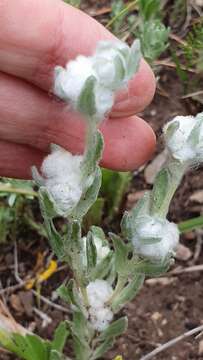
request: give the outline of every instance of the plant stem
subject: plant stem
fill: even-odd
[[[110,20],[106,26],[106,28],[107,28],[111,27],[113,23],[119,19],[119,18],[127,13],[137,4],[138,0],[136,0],[130,3],[119,13]]]
[[[201,228],[203,228],[203,216],[199,216],[182,222],[180,222],[178,226],[181,233],[184,233]]]
[[[169,182],[167,185],[167,191],[166,196],[165,196],[159,209],[154,211],[154,215],[157,215],[164,218],[166,217],[169,209],[170,204],[174,195],[186,171],[187,167],[187,166],[176,161],[169,159],[166,163],[166,165],[162,168],[161,172],[164,168],[168,171],[169,175]],[[156,184],[156,180],[155,178],[155,182],[154,187]],[[152,193],[153,195],[153,191],[152,189]]]

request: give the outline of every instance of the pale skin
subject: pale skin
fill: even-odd
[[[29,179],[31,177],[30,168],[34,164],[39,167],[44,157],[49,151],[49,143],[57,143],[73,153],[81,153],[84,147],[84,135],[85,131],[84,122],[78,115],[73,113],[67,105],[60,102],[51,95],[54,68],[57,64],[64,66],[68,60],[73,59],[79,54],[91,55],[99,40],[114,39],[113,35],[92,18],[59,0],[20,0],[16,1],[0,0],[0,22],[1,26],[0,37],[0,176],[5,176]],[[102,124],[100,128],[104,136],[105,148],[101,165],[105,167],[124,171],[133,170],[148,160],[154,151],[155,143],[155,135],[147,123],[136,115],[143,110],[152,100],[155,90],[155,78],[150,68],[143,59],[138,72],[130,82],[128,89],[117,95],[115,106],[108,118]]]

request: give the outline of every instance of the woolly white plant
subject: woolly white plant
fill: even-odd
[[[74,278],[61,285],[58,291],[59,296],[68,303],[72,312],[72,318],[60,324],[55,334],[53,342],[45,342],[39,338],[31,339],[38,345],[30,348],[30,339],[23,342],[23,355],[14,348],[12,350],[25,360],[69,360],[73,359],[62,354],[68,336],[72,338],[74,360],[95,360],[101,358],[113,344],[116,337],[126,330],[127,318],[118,316],[119,311],[134,298],[142,285],[146,276],[163,274],[170,267],[179,239],[178,226],[166,218],[172,197],[187,169],[203,161],[203,114],[199,114],[195,117],[177,117],[167,124],[163,131],[168,154],[166,163],[156,177],[152,191],[147,192],[131,211],[124,214],[121,224],[121,236],[110,233],[108,240],[101,228],[93,226],[85,236],[82,231],[82,219],[97,198],[101,183],[101,172],[98,164],[101,158],[103,147],[103,139],[97,127],[112,108],[116,91],[126,87],[130,79],[138,69],[141,56],[139,41],[135,42],[131,48],[119,41],[117,42],[100,42],[93,55],[88,57],[80,56],[67,64],[66,68],[56,67],[54,82],[54,91],[57,96],[82,114],[87,126],[87,137],[84,155],[74,155],[56,145],[52,146],[52,152],[44,160],[40,173],[33,167],[33,176],[39,186],[40,205],[51,247],[58,259],[68,263]],[[61,215],[66,219],[66,231],[61,233],[55,229],[54,219]],[[116,314],[118,320],[113,320]]]
[[[95,330],[102,331],[106,329],[108,327],[109,323],[113,318],[113,313],[110,308],[107,304],[108,300],[109,300],[113,293],[113,289],[112,287],[107,281],[98,279],[93,282],[89,283],[86,289],[87,291],[88,301],[90,306],[89,309],[90,320],[92,325]]]

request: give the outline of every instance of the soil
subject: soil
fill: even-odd
[[[137,297],[122,312],[128,316],[129,324],[127,332],[117,340],[113,349],[105,356],[104,360],[111,360],[118,354],[122,355],[124,360],[138,360],[145,354],[151,351],[159,345],[203,323],[203,272],[197,271],[173,276],[165,276],[161,281],[157,280],[153,283],[147,281]],[[150,124],[159,136],[164,123],[178,114],[196,113],[201,110],[200,104],[191,100],[181,100],[182,92],[182,86],[174,70],[163,68],[159,74],[159,88],[151,105],[141,114]],[[25,326],[30,327],[44,337],[50,338],[58,322],[64,318],[64,314],[60,311],[42,303],[39,308],[50,318],[51,323],[44,327],[40,318],[33,310],[33,306],[38,307],[37,303],[31,292],[24,289],[13,290],[10,295],[5,295],[5,299],[15,319]],[[203,209],[203,205],[189,201],[190,196],[197,190],[203,190],[203,167],[188,173],[173,200],[170,211],[169,218],[177,222],[200,215]],[[19,271],[22,279],[29,273],[33,273],[37,254],[48,254],[47,242],[34,232],[27,233],[23,228],[19,233],[18,240]],[[176,360],[203,359],[200,347],[203,337],[197,339],[189,338],[155,357],[158,360]],[[0,252],[0,275],[2,288],[16,284],[13,267],[14,261],[14,249],[13,244],[1,245]],[[67,268],[53,275],[41,290],[42,294],[52,300],[64,305],[61,301],[55,298],[55,290],[63,279],[67,277]],[[195,231],[181,237],[181,242],[191,250],[191,258],[186,261],[176,260],[174,268],[179,267],[183,268],[192,265],[192,257],[197,246],[197,237]],[[134,194],[151,186],[146,183],[144,175],[144,166],[135,175],[129,192],[123,205],[123,210],[127,205],[129,194]],[[13,360],[18,358],[0,351],[0,360]],[[203,246],[194,264],[203,264]],[[157,149],[157,154],[162,150],[162,144],[160,139]],[[111,227],[115,227],[118,222],[116,218]]]

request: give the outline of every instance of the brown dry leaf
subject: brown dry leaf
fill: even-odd
[[[33,294],[32,292],[24,291],[20,291],[19,293],[19,297],[20,299],[26,314],[29,316],[31,316],[33,311]]]
[[[194,192],[189,198],[190,201],[196,202],[202,204],[203,204],[203,190],[198,190]]]
[[[149,184],[153,184],[156,176],[158,172],[161,169],[165,162],[167,158],[167,151],[166,149],[163,151],[155,157],[152,161],[146,168],[144,172],[144,176],[147,183]]]
[[[19,295],[15,294],[12,294],[10,297],[10,303],[13,309],[19,313],[22,314],[24,311],[24,309],[20,298]]]
[[[177,249],[176,256],[175,254],[176,259],[184,261],[186,261],[190,259],[192,255],[192,251],[187,247],[182,244],[179,244]]]

